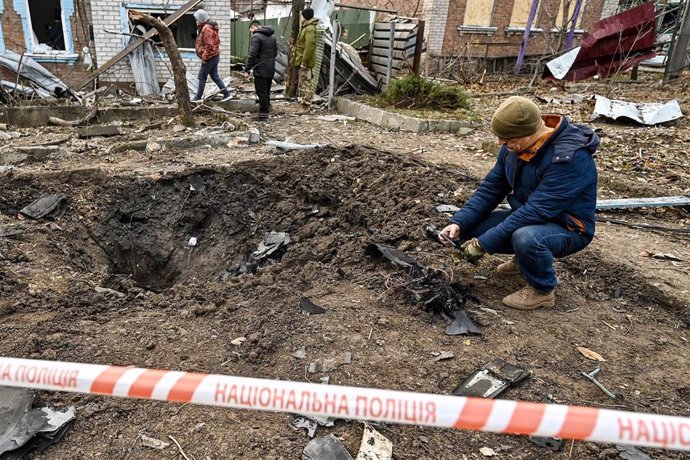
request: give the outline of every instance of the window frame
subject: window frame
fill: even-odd
[[[77,60],[79,56],[74,49],[74,38],[72,34],[70,19],[74,13],[74,0],[59,0],[65,50],[54,50],[49,53],[37,53],[33,51],[38,44],[33,42],[35,33],[33,29],[29,0],[13,0],[13,5],[15,10],[20,16],[25,41],[26,55],[39,62],[59,62],[61,61],[73,63]]]
[[[474,33],[484,33],[490,35],[497,31],[497,29],[494,25],[494,18],[497,4],[497,0],[492,0],[492,6],[487,25],[467,24],[465,22],[467,16],[468,6],[469,0],[466,0],[465,5],[465,10],[463,15],[462,24],[458,26],[458,31],[461,33],[465,32]]]
[[[121,4],[122,31],[123,33],[123,47],[127,46],[130,36],[128,10],[135,10],[151,14],[164,14],[171,15],[181,8],[181,4],[176,4],[168,5],[167,10],[164,5],[144,5],[131,3]],[[196,50],[194,47],[190,48],[183,48],[178,46],[178,50],[183,58],[187,57],[191,54],[196,55]],[[196,10],[185,13],[185,15],[193,15]],[[161,53],[165,53],[165,51],[161,49]]]
[[[512,7],[511,14],[509,20],[509,24],[506,26],[504,31],[506,35],[517,33],[523,33],[526,29],[526,25],[517,25],[513,23],[513,19],[515,12],[515,8],[519,0],[515,0]],[[542,33],[543,29],[538,26],[540,18],[544,3],[542,0],[539,0],[539,2],[532,26],[530,30],[530,34],[535,33],[535,34]],[[528,4],[527,15],[526,19],[528,20],[533,0],[526,0]]]

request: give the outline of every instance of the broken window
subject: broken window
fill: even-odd
[[[171,25],[169,27],[177,44],[179,49],[194,49],[196,36],[197,33],[196,22],[192,12],[184,15]],[[145,11],[152,16],[163,20],[172,14],[160,11]],[[155,44],[161,45],[160,35],[157,35],[152,39]],[[135,22],[134,27],[140,24],[136,23]]]
[[[467,0],[463,23],[464,26],[470,26],[489,27],[491,26],[494,7],[494,2],[485,0]]]
[[[30,31],[23,31],[31,34],[32,53],[44,54],[48,54],[53,51],[65,51],[65,40],[66,35],[63,23],[63,15],[61,0],[26,0],[26,4],[28,12],[28,19]]]

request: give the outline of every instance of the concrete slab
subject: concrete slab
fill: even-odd
[[[353,117],[357,117],[362,104],[361,103],[345,98],[341,97],[337,99],[337,103],[336,105],[337,111],[343,114],[348,115]]]
[[[336,107],[339,112],[346,115],[353,116],[360,120],[365,121],[389,129],[397,129],[410,132],[421,133],[433,131],[446,132],[462,135],[465,135],[472,131],[470,122],[459,120],[431,120],[413,117],[383,110],[363,103],[341,97],[338,98]]]
[[[366,105],[362,105],[359,110],[357,118],[379,126],[381,126],[383,122],[384,113],[390,114],[380,109]]]
[[[427,120],[417,118],[408,116],[393,114],[399,118],[400,122],[400,129],[404,131],[408,131],[417,133],[421,133],[429,131],[429,121]]]
[[[55,117],[70,121],[79,120],[87,114],[88,110],[81,106],[31,106],[27,107],[6,107],[0,108],[0,122],[20,128],[46,126],[50,117]],[[107,107],[98,110],[96,119],[98,123],[109,123],[116,120],[159,120],[163,118],[169,118],[177,114],[177,105],[163,105],[136,107]],[[206,103],[210,105],[219,107],[232,112],[258,112],[258,106],[253,99],[240,99],[227,101],[222,103]]]
[[[397,130],[401,129],[401,121],[400,116],[396,115],[389,112],[385,112],[382,121],[382,126],[389,129],[393,129]]]
[[[10,151],[0,152],[0,163],[5,165],[39,161],[47,157],[51,154],[58,152],[60,147],[56,145],[47,145],[43,146],[25,146],[17,147],[13,150]]]

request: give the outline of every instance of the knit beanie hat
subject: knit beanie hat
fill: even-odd
[[[313,19],[314,15],[314,10],[311,8],[307,8],[303,10],[302,15],[305,18],[303,19],[309,20]]]
[[[194,17],[197,22],[204,23],[208,22],[210,20],[210,16],[205,10],[201,9],[199,10],[198,10],[194,13]]]
[[[507,139],[532,135],[541,127],[542,121],[540,108],[533,102],[525,97],[517,96],[511,96],[501,104],[494,114],[491,121],[491,130],[493,134],[500,138]]]

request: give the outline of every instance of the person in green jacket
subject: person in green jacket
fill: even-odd
[[[303,106],[308,109],[311,105],[313,94],[311,83],[313,76],[313,69],[316,64],[317,25],[319,21],[318,18],[314,18],[314,11],[310,8],[306,8],[302,13],[302,26],[298,37],[294,56],[296,65],[299,65],[299,83],[298,87]]]

